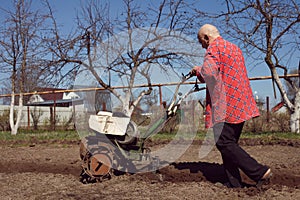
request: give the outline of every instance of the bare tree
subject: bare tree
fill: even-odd
[[[31,115],[34,130],[38,130],[38,124],[40,121],[41,116],[43,115],[43,111],[41,109],[37,109],[37,107],[34,107],[34,109],[30,111],[30,117]]]
[[[295,99],[297,91],[296,92],[288,81],[286,81],[285,80],[284,85],[286,89],[287,95],[290,100],[293,104],[295,103]],[[297,74],[299,73],[300,65],[300,59],[299,61],[299,65],[298,69],[294,69],[296,68],[289,70],[290,75],[291,74]],[[290,79],[292,80],[292,81],[299,84],[297,85],[300,86],[300,81],[299,77],[294,77]]]
[[[8,16],[2,26],[0,44],[1,48],[0,57],[3,64],[3,70],[10,72],[11,86],[10,121],[11,133],[16,135],[22,115],[22,110],[24,98],[23,93],[29,90],[31,90],[33,85],[38,82],[39,78],[39,64],[41,59],[44,55],[45,51],[41,50],[41,45],[42,41],[40,36],[43,25],[48,16],[42,14],[38,11],[31,11],[31,1],[19,0],[15,0],[13,3],[13,9],[11,10],[1,9]],[[17,112],[14,111],[17,104],[18,104]],[[19,93],[18,98],[16,98],[17,93]],[[19,103],[15,103],[17,99]],[[13,117],[16,113],[17,117]]]
[[[291,113],[291,117],[290,121],[291,131],[299,133],[300,105],[300,91],[299,84],[293,79],[286,77],[285,79],[295,92],[295,101],[293,102],[288,97],[286,90],[282,81],[279,77],[279,73],[287,74],[289,68],[298,68],[297,64],[293,64],[296,66],[290,66],[299,54],[299,49],[300,42],[299,38],[300,24],[300,16],[299,1],[293,0],[239,0],[226,0],[223,4],[225,8],[223,13],[209,16],[222,21],[224,26],[219,27],[227,34],[243,43],[244,47],[247,51],[248,56],[252,57],[254,62],[260,60],[268,66],[272,75],[274,86],[276,85],[288,109]]]
[[[150,94],[153,89],[152,84],[151,70],[155,67],[159,68],[158,73],[167,72],[170,68],[173,72],[176,67],[185,68],[188,72],[192,66],[189,62],[202,52],[197,52],[198,45],[194,45],[186,38],[184,33],[189,33],[193,28],[191,24],[196,20],[194,13],[189,13],[184,1],[180,0],[176,1],[162,0],[159,4],[147,6],[140,2],[131,0],[124,0],[124,8],[119,15],[114,18],[112,13],[109,13],[109,3],[104,4],[99,1],[91,1],[83,5],[77,19],[78,29],[74,35],[65,41],[59,35],[51,41],[50,47],[54,58],[52,64],[56,64],[60,65],[70,63],[75,63],[82,68],[77,68],[76,74],[88,71],[95,80],[97,85],[103,87],[120,100],[123,113],[129,117],[144,95]],[[132,90],[138,79],[143,79],[142,83],[147,86],[136,95]],[[121,91],[113,87],[116,80],[123,82],[126,87]],[[177,40],[185,44],[185,48],[176,47]]]

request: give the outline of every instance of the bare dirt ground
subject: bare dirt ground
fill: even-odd
[[[19,146],[15,144],[9,144],[4,142],[0,143],[0,200],[14,199],[12,200],[42,199],[161,199],[256,199],[300,199],[300,141],[281,141],[271,144],[263,144],[259,141],[245,140],[241,140],[241,146],[260,162],[270,166],[274,172],[270,184],[266,185],[259,189],[255,187],[251,187],[239,189],[231,189],[227,188],[221,184],[224,180],[224,176],[221,163],[221,158],[219,152],[215,149],[204,159],[200,160],[198,156],[199,148],[199,141],[194,141],[194,143],[182,157],[174,163],[160,170],[160,175],[151,172],[140,174],[115,176],[108,180],[92,184],[82,184],[79,180],[79,176],[81,169],[81,162],[79,156],[79,147],[78,142],[54,143],[56,142],[38,142],[31,144]],[[247,183],[252,184],[251,180],[242,174],[243,179]]]

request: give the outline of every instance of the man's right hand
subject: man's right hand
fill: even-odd
[[[190,76],[196,76],[197,75],[197,71],[201,68],[198,66],[197,66],[193,67],[193,68],[190,72]]]
[[[205,83],[205,81],[203,77],[202,77],[200,73],[201,67],[199,66],[194,66],[192,70],[190,72],[190,76],[197,76],[198,79],[201,83]]]

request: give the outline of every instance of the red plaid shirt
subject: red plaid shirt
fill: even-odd
[[[259,112],[254,99],[247,74],[243,55],[241,50],[235,45],[225,40],[221,37],[217,37],[208,47],[206,52],[203,65],[197,69],[197,76],[200,81],[205,82],[207,86],[206,103],[206,118],[205,120],[207,128],[218,122],[236,123],[240,123],[254,117],[259,116]]]

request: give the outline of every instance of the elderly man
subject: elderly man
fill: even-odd
[[[198,33],[198,38],[199,42],[206,51],[203,66],[194,67],[191,72],[192,75],[196,75],[201,82],[205,82],[207,86],[206,101],[206,127],[212,127],[214,134],[217,147],[221,154],[225,171],[228,178],[228,187],[243,187],[239,170],[241,170],[250,178],[260,184],[269,179],[271,175],[270,168],[259,163],[239,146],[238,142],[245,121],[260,115],[254,99],[247,74],[242,51],[235,45],[225,40],[221,37],[217,28],[209,23],[201,27]]]

